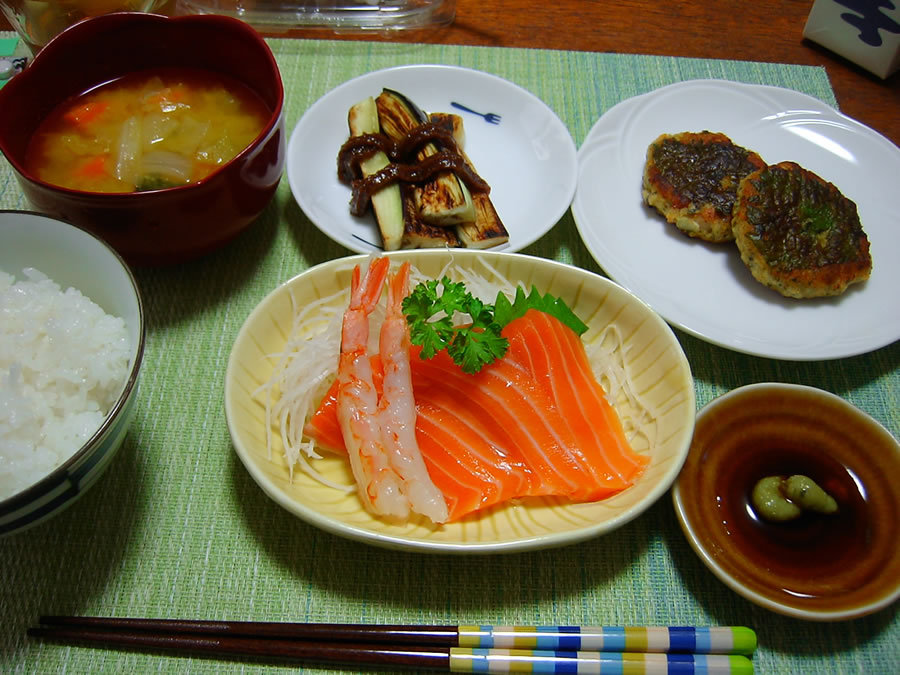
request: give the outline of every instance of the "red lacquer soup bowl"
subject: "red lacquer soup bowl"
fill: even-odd
[[[27,68],[0,90],[0,148],[14,169],[21,188],[35,210],[80,225],[106,240],[132,265],[160,265],[187,261],[226,244],[254,222],[270,202],[283,173],[285,146],[282,81],[275,59],[261,36],[244,22],[227,17],[210,15],[175,17],[138,13],[115,13],[83,20],[50,41]],[[28,170],[29,142],[39,125],[58,105],[99,85],[137,72],[169,68],[190,69],[233,81],[248,88],[262,102],[269,116],[261,132],[238,155],[201,180],[174,187],[138,192],[115,193],[91,192],[57,186],[40,179]]]

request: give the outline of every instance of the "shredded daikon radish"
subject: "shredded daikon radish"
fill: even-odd
[[[594,374],[607,396],[608,401],[616,410],[622,423],[626,438],[635,452],[645,452],[655,446],[657,432],[656,415],[641,399],[635,390],[635,384],[626,367],[626,348],[619,330],[613,323],[601,328],[595,338],[590,330],[585,336],[585,349]]]
[[[487,276],[480,274],[474,269],[457,269],[457,278],[465,283],[467,289],[476,297],[492,304],[496,299],[498,292],[503,292],[511,301],[515,296],[517,288],[522,288],[525,292],[529,290],[522,284],[515,284],[504,277],[484,260],[479,260],[485,269]]]
[[[264,395],[267,445],[270,460],[272,456],[272,439],[273,419],[277,419],[285,458],[292,480],[295,465],[300,464],[305,472],[326,484],[349,491],[354,487],[335,484],[316,472],[307,458],[321,458],[312,441],[303,438],[303,429],[336,374],[339,356],[341,321],[344,307],[348,301],[349,293],[347,289],[310,303],[298,311],[296,299],[291,292],[292,315],[292,328],[283,351],[268,357],[277,360],[269,379],[254,392],[254,397]]]

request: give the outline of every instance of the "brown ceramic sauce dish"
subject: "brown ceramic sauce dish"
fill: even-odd
[[[691,450],[672,494],[679,520],[693,548],[712,572],[740,595],[776,612],[805,619],[825,621],[852,618],[876,611],[900,597],[900,556],[896,555],[900,532],[900,445],[884,427],[840,397],[811,387],[781,384],[758,384],[739,388],[708,404],[698,415]],[[835,499],[839,510],[831,516],[807,511],[791,522],[773,522],[760,516],[750,495],[761,477],[807,475]]]

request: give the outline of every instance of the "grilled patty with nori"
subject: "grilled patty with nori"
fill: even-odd
[[[733,214],[733,232],[743,261],[757,280],[787,297],[802,298],[839,295],[850,285],[869,278],[872,266],[868,239],[862,228],[855,203],[841,194],[837,187],[794,162],[784,162],[753,172],[741,181]]]
[[[757,153],[734,144],[726,134],[707,131],[660,135],[648,148],[643,180],[643,197],[646,203],[659,211],[667,220],[687,235],[711,242],[727,242],[733,240],[732,211],[739,182],[748,174],[766,165]]]

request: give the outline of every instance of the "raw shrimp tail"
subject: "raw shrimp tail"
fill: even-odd
[[[381,296],[390,263],[386,258],[374,258],[362,278],[359,266],[353,269],[350,303],[343,317],[341,350],[338,375],[337,413],[344,441],[361,500],[366,508],[376,515],[405,519],[409,514],[409,504],[401,489],[401,481],[393,469],[382,442],[382,433],[378,410],[378,401],[368,349],[369,319]]]
[[[383,442],[392,466],[402,481],[402,489],[413,511],[426,516],[436,523],[448,521],[448,509],[444,496],[432,481],[418,445],[416,434],[416,404],[413,392],[410,358],[410,342],[407,324],[402,309],[402,302],[409,292],[409,263],[404,263],[390,280],[386,317],[380,333],[380,354],[384,372],[382,397],[379,403]]]

